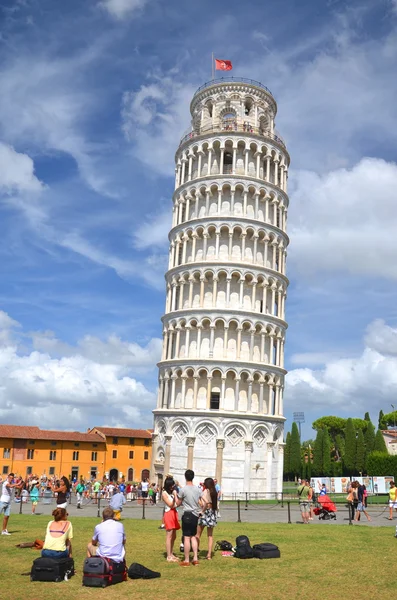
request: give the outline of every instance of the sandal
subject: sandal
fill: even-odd
[[[206,560],[212,560],[212,557],[210,556],[206,556]]]
[[[174,556],[170,556],[172,557],[167,557],[167,562],[180,562],[178,558]]]

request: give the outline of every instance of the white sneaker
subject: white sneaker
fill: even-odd
[[[3,530],[1,533],[1,535],[11,535],[7,530]]]

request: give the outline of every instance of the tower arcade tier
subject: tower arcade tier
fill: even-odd
[[[173,220],[170,234],[169,266],[166,276],[166,306],[163,318],[163,352],[159,367],[159,389],[157,407],[154,411],[153,471],[161,478],[169,472],[182,483],[185,468],[193,468],[199,481],[208,476],[217,477],[225,497],[237,492],[282,492],[283,428],[284,347],[287,324],[285,320],[285,304],[288,281],[286,274],[286,251],[289,241],[286,231],[288,205],[287,184],[290,158],[284,142],[273,126],[278,107],[270,91],[258,82],[230,77],[211,81],[197,90],[191,102],[192,127],[182,138],[175,156],[175,191],[173,195]]]

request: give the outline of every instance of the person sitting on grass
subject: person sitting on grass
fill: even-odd
[[[73,530],[71,522],[67,521],[68,514],[64,508],[57,508],[51,513],[55,520],[48,522],[45,539],[41,555],[43,557],[57,559],[72,557],[72,551],[71,540],[73,537]]]
[[[98,556],[109,559],[119,563],[125,561],[125,548],[126,538],[123,524],[114,520],[114,512],[112,508],[108,507],[103,510],[102,515],[103,521],[95,527],[93,537],[87,548],[87,557]]]

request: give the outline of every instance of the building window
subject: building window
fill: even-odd
[[[35,441],[34,440],[30,440],[29,443],[29,445],[34,445],[35,443]]]
[[[129,459],[133,459],[134,457],[134,451],[130,451],[129,454]]]
[[[3,475],[7,475],[9,470],[9,467],[7,466],[3,466],[3,467],[2,471]]]
[[[97,460],[97,452],[95,451],[94,450],[91,454],[91,458],[92,462],[96,462]]]
[[[51,445],[54,446],[58,445],[57,444],[57,442],[55,441],[51,441]]]
[[[112,453],[112,457],[113,459],[117,459],[117,450],[113,450]]]
[[[131,446],[132,445],[135,445],[135,438],[131,437],[129,442]]]
[[[145,451],[144,454],[144,460],[148,460],[149,456],[149,452],[147,451]]]
[[[27,475],[31,475],[32,473],[32,467],[30,466],[29,465],[26,469],[26,473]]]
[[[55,473],[55,467],[50,467],[49,470],[49,475],[54,475]]]
[[[27,459],[33,459],[34,457],[34,449],[28,449],[27,452]]]
[[[79,451],[74,451],[73,454],[73,460],[75,461],[79,460]]]
[[[56,451],[51,450],[50,452],[49,459],[50,460],[56,460]]]
[[[113,439],[112,443],[114,444],[118,444],[118,437],[113,437]]]
[[[74,445],[75,447],[79,447],[80,443],[79,445],[79,442],[75,442]]]
[[[93,443],[92,445],[94,448],[98,447],[98,444],[97,443]]]
[[[147,446],[149,446],[150,442],[150,441],[149,439],[145,439],[144,441],[144,445]]]
[[[9,448],[4,448],[3,451],[3,459],[9,459],[11,456],[11,449]]]
[[[210,398],[210,409],[213,410],[219,410],[220,402],[220,393],[216,392],[212,392]]]

